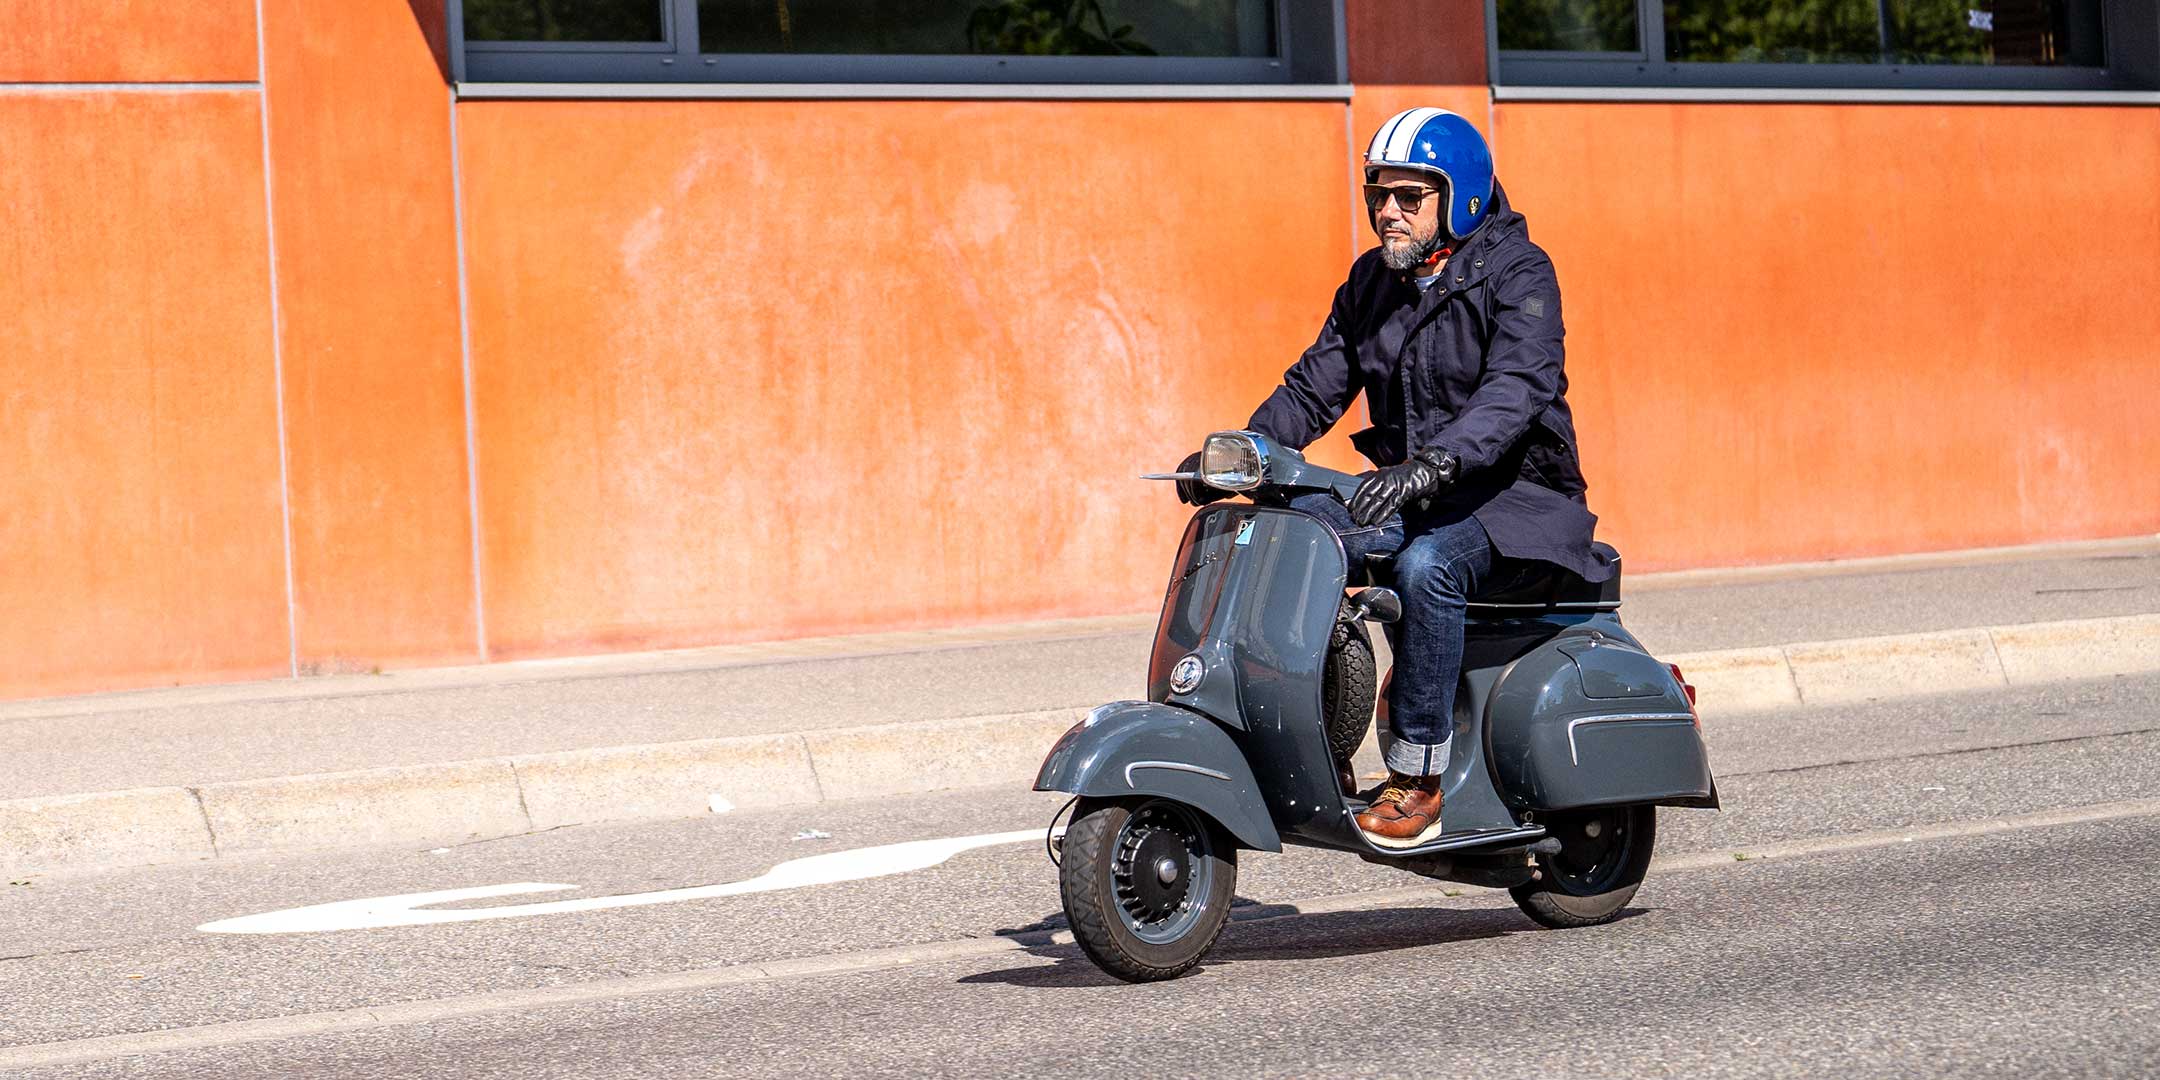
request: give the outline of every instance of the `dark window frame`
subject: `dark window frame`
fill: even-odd
[[[1981,65],[1673,62],[1664,59],[1663,0],[1637,0],[1638,50],[1631,52],[1553,52],[1500,50],[1496,0],[1485,0],[1488,54],[1495,87],[1596,87],[1644,90],[1763,89],[1767,90],[2084,91],[2145,91],[2160,88],[2160,13],[2149,0],[2101,0],[2103,68]]]
[[[1342,84],[1346,77],[1342,0],[1273,0],[1277,48],[1274,57],[1145,57],[859,54],[760,54],[700,52],[695,0],[662,0],[665,43],[466,42],[463,34],[463,0],[447,4],[453,77],[459,83],[750,84],[993,84],[1086,85]]]

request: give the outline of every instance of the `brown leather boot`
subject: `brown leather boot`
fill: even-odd
[[[1355,822],[1375,845],[1388,848],[1412,848],[1431,841],[1441,835],[1442,779],[1439,775],[1418,777],[1391,772],[1389,781],[1367,809],[1355,815]]]

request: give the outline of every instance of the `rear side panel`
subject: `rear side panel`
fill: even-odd
[[[1610,804],[1700,802],[1711,799],[1714,791],[1706,750],[1683,690],[1663,665],[1628,641],[1585,633],[1569,633],[1545,643],[1518,660],[1496,688],[1489,710],[1492,771],[1505,799],[1522,809],[1549,810]]]

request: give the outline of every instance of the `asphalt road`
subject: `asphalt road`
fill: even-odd
[[[1059,800],[1008,789],[720,815],[685,822],[573,828],[449,849],[241,860],[0,884],[0,1069],[25,1077],[228,1076],[1086,1075],[1267,1076],[1497,1073],[1602,1076],[2160,1076],[2160,679],[2146,677],[2025,692],[1772,714],[1707,725],[1726,810],[1663,812],[1659,864],[1626,919],[1587,931],[1539,931],[1499,893],[1439,884],[1321,852],[1245,856],[1239,916],[1203,969],[1175,983],[1131,988],[1107,978],[1046,932],[1061,928],[1053,876],[1038,843],[1016,841],[966,850],[923,870],[767,891],[432,925],[237,936],[196,929],[217,920],[368,897],[525,882],[577,888],[452,902],[439,911],[610,897],[756,878],[785,861],[906,841],[1039,829]]]

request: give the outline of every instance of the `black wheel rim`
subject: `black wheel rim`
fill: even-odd
[[[1176,803],[1159,800],[1139,806],[1121,827],[1113,851],[1112,882],[1118,916],[1125,929],[1140,940],[1155,945],[1169,944],[1182,938],[1206,918],[1215,869],[1212,834],[1194,812]]]
[[[1561,851],[1545,858],[1545,867],[1561,891],[1575,896],[1592,896],[1611,891],[1623,884],[1633,840],[1631,816],[1627,808],[1610,808],[1573,814],[1549,822],[1548,831],[1562,842]]]

